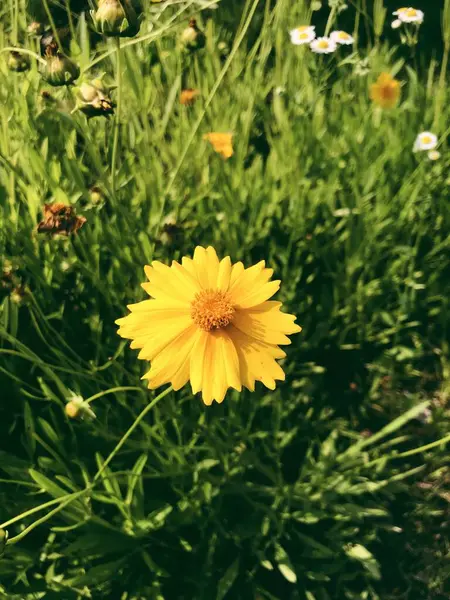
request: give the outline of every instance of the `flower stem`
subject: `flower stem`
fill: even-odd
[[[121,55],[120,38],[116,38],[116,74],[117,96],[117,101],[116,114],[114,126],[114,133],[111,166],[111,184],[113,195],[116,191],[116,169],[118,145],[119,139],[120,119],[122,95],[121,76]]]
[[[102,474],[133,432],[138,426],[148,413],[158,402],[172,391],[174,387],[170,386],[157,396],[144,408],[124,435],[97,472],[90,487],[92,487]]]
[[[8,540],[7,545],[16,543],[20,541],[30,532],[35,528],[48,520],[75,500],[82,497],[93,489],[96,483],[111,462],[126,442],[130,436],[142,421],[148,413],[160,400],[173,391],[173,387],[171,385],[147,404],[123,436],[96,473],[92,481],[85,489],[59,497],[22,513],[0,525],[1,530],[45,508],[58,504],[54,509],[36,521],[31,524],[18,535]]]
[[[62,44],[61,43],[55,22],[51,13],[47,0],[42,0],[44,5],[45,10],[51,26],[53,34],[57,43],[60,52],[63,52]]]

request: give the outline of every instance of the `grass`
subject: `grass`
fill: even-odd
[[[74,108],[74,89],[46,86],[32,57],[30,71],[15,74],[7,69],[8,51],[0,54],[0,253],[3,263],[0,317],[0,517],[10,538],[0,563],[0,596],[11,600],[100,598],[155,599],[448,600],[449,469],[446,448],[449,433],[448,262],[450,243],[447,63],[450,33],[443,22],[444,55],[418,66],[421,39],[414,55],[380,37],[379,44],[340,48],[336,55],[320,56],[290,44],[288,30],[310,18],[306,1],[248,2],[236,12],[223,0],[215,11],[193,2],[149,4],[138,37],[120,43],[89,34],[89,16],[74,18],[70,52],[86,79],[103,74],[117,105],[115,117],[88,119]],[[278,297],[304,328],[290,346],[283,366],[288,378],[275,391],[229,392],[223,405],[205,407],[187,388],[158,400],[140,381],[144,366],[117,335],[114,320],[126,313],[126,305],[142,299],[143,266],[156,258],[165,262],[191,254],[197,244],[214,246],[220,254],[251,264],[264,258],[283,282]],[[38,41],[25,33],[28,20],[23,0],[9,0],[0,13],[0,47],[22,47],[37,53]],[[76,235],[51,237],[36,232],[45,202],[67,203],[88,220]],[[370,104],[369,86],[383,70],[392,72],[403,84],[400,106],[384,112]],[[206,48],[189,55],[176,41],[193,13],[206,35]],[[418,132],[430,129],[439,136],[441,157],[435,162],[411,150]],[[202,137],[209,131],[233,132],[234,156],[225,162]],[[96,420],[68,420],[64,405],[73,394],[89,400]],[[372,15],[357,1],[346,11],[363,32],[371,31]],[[179,104],[180,90],[191,87],[202,93],[192,107]]]

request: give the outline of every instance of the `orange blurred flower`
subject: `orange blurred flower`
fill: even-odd
[[[180,94],[180,103],[183,105],[192,105],[200,94],[200,90],[194,89],[189,88],[189,89],[182,90]]]
[[[209,141],[213,147],[216,152],[221,155],[224,159],[228,159],[233,155],[232,138],[232,133],[215,133],[211,132],[204,135],[204,139]]]
[[[398,104],[400,97],[400,82],[392,77],[389,73],[381,73],[376,82],[370,86],[370,98],[374,103],[382,108],[393,108]]]

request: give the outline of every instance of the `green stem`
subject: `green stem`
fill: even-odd
[[[113,195],[116,191],[116,173],[117,155],[119,139],[121,104],[122,99],[121,70],[121,55],[120,38],[116,38],[116,74],[117,96],[117,101],[116,114],[114,126],[114,133],[111,166],[111,184]]]
[[[48,513],[30,525],[18,535],[8,540],[7,545],[17,543],[36,527],[48,520],[75,500],[81,497],[91,491],[100,477],[131,435],[148,413],[158,402],[172,391],[173,387],[169,386],[149,403],[141,412],[127,431],[123,436],[95,475],[92,482],[83,490],[76,492],[57,498],[24,512],[0,525],[1,530],[39,511],[54,505],[58,503],[58,506]]]
[[[59,37],[58,31],[49,7],[48,2],[47,0],[42,0],[44,5],[45,10],[54,35],[56,41],[60,52],[63,52],[61,41]]]
[[[35,513],[65,501],[66,500],[72,501],[82,495],[86,491],[84,490],[72,493],[54,499],[28,510],[5,522],[0,525],[0,529],[4,529],[13,524],[17,522],[30,516]]]
[[[102,474],[133,432],[138,426],[148,413],[158,402],[172,391],[174,387],[170,386],[162,392],[151,402],[144,408],[124,435],[110,454],[96,474],[90,487],[92,487]]]
[[[436,100],[435,108],[435,112],[433,124],[433,130],[438,130],[438,123],[441,115],[443,103],[446,91],[446,74],[448,66],[450,47],[450,43],[445,43],[444,47],[444,51],[440,74],[439,79],[439,88]]]
[[[95,400],[108,394],[125,391],[137,391],[144,392],[143,388],[141,388],[134,386],[120,386],[122,387],[118,387],[112,388],[108,390],[100,392],[92,396],[85,400],[85,403],[89,404]]]
[[[325,29],[324,36],[327,37],[334,22],[335,18],[336,10],[336,6],[333,6],[330,12],[326,25]]]
[[[13,47],[5,47],[0,50],[0,53],[11,51],[9,52],[15,52],[28,55],[34,58],[38,61],[45,65],[46,61],[40,56],[35,52],[28,49],[16,47],[12,46]]]
[[[87,490],[83,490],[78,492],[76,497],[68,498],[61,504],[51,511],[27,527],[21,533],[14,537],[8,540],[7,545],[11,545],[16,543],[20,541],[29,533],[38,526],[48,520],[53,516],[62,510],[75,499],[80,496],[84,494]]]

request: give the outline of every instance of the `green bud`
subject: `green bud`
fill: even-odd
[[[96,11],[91,11],[92,18],[98,31],[107,36],[131,37],[137,34],[139,27],[139,21],[135,9],[129,0],[98,0],[98,7]]]
[[[17,72],[21,72],[25,71],[29,69],[30,63],[28,56],[16,51],[10,51],[8,58],[8,66],[9,70]]]
[[[197,24],[196,19],[192,18],[189,22],[188,27],[182,32],[180,40],[182,45],[188,50],[192,51],[203,48],[205,44],[206,39],[204,33],[198,28]]]
[[[114,113],[114,104],[108,96],[106,87],[100,79],[95,79],[88,83],[84,83],[78,88],[77,93],[78,98],[77,105],[78,110],[86,114],[88,118],[96,116],[108,116]]]
[[[2,556],[4,552],[8,539],[8,531],[4,529],[0,529],[0,556]]]
[[[69,85],[80,76],[80,71],[79,66],[66,56],[57,53],[53,55],[47,55],[46,60],[46,64],[42,73],[45,80],[52,86],[60,86]]]

